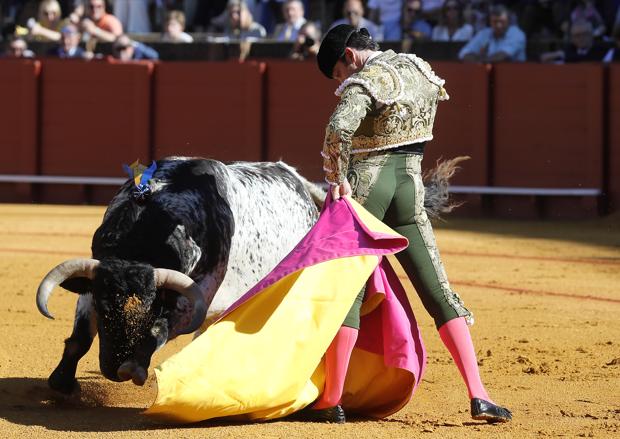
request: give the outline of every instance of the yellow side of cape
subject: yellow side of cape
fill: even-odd
[[[145,414],[170,422],[195,422],[218,417],[229,417],[266,420],[285,416],[310,404],[321,394],[324,383],[323,355],[341,325],[355,298],[378,263],[378,256],[370,255],[349,257],[331,260],[304,268],[280,280],[257,294],[210,327],[188,346],[155,369],[158,385],[158,394],[155,401]],[[381,356],[359,352],[353,355],[366,357],[362,363],[374,370],[373,375],[362,374],[365,378],[351,379],[350,385],[361,398],[358,403],[372,399],[377,403],[378,390],[370,391],[369,380],[378,379],[383,371]],[[393,235],[398,235],[364,210],[356,209],[362,220],[371,229]],[[398,388],[410,381],[409,377],[394,381],[392,376],[390,382]],[[393,405],[394,394],[387,399]],[[350,390],[345,396],[351,398]]]
[[[250,419],[268,419],[284,416],[306,406],[316,399],[322,390],[323,374],[322,368],[317,368],[323,355],[348,312],[354,299],[378,262],[377,256],[360,256],[333,260],[306,268],[284,278],[261,292],[215,324],[181,351],[166,361],[155,370],[158,382],[158,395],[155,402],[145,413],[178,422],[194,422],[212,418],[247,414]]]

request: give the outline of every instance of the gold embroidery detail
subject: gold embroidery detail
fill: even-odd
[[[357,202],[363,205],[371,192],[381,171],[389,156],[388,154],[363,153],[351,156],[350,166],[347,177],[352,189],[352,196]]]

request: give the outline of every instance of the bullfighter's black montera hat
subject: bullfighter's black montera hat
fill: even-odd
[[[331,29],[325,36],[322,41],[320,47],[317,57],[318,66],[321,71],[327,78],[332,79],[333,70],[337,62],[344,54],[347,42],[356,29],[355,27],[348,24],[341,24]]]

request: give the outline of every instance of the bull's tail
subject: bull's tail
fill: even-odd
[[[468,160],[470,156],[460,156],[452,159],[443,161],[438,160],[436,167],[431,170],[424,173],[423,177],[425,184],[425,195],[424,204],[428,216],[432,218],[439,218],[441,214],[450,212],[455,208],[463,204],[450,201],[449,194],[449,180],[460,167],[458,164],[463,161]]]

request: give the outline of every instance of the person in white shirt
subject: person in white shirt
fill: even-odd
[[[172,10],[167,14],[165,27],[164,28],[165,31],[162,37],[162,41],[180,43],[193,43],[193,37],[184,31],[185,27],[185,15],[182,11]]]

